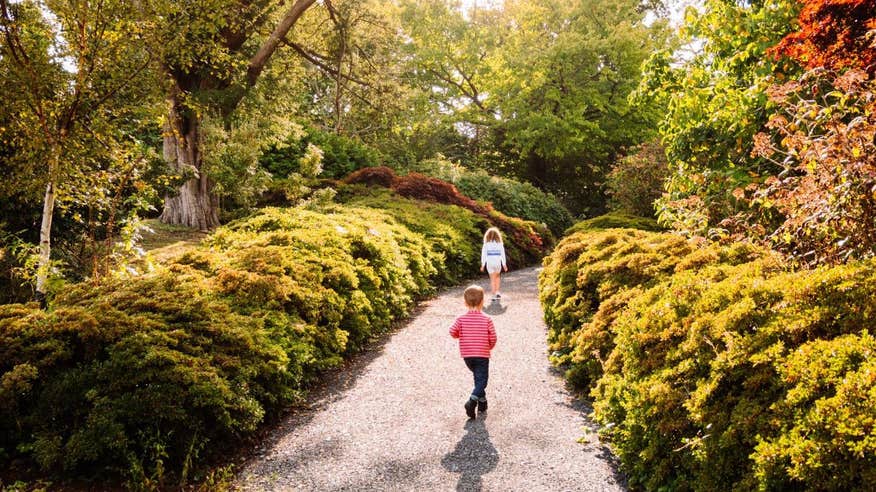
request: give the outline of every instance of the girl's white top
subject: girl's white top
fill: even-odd
[[[482,266],[486,266],[488,261],[489,260],[495,262],[498,258],[501,262],[501,266],[506,268],[506,259],[504,247],[501,242],[496,242],[490,241],[484,243],[482,248],[481,263]]]

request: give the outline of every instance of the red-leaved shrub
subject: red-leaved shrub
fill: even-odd
[[[493,207],[479,204],[470,198],[461,194],[453,184],[442,180],[417,173],[411,173],[404,176],[399,177],[394,181],[393,189],[402,196],[441,203],[456,205],[470,210],[481,215],[487,214]]]
[[[826,68],[839,71],[848,68],[862,69],[872,74],[876,73],[876,46],[873,42],[873,34],[876,29],[876,0],[801,0],[803,7],[798,18],[799,30],[786,36],[777,46],[770,50],[774,54],[790,56],[809,69]]]
[[[392,188],[397,176],[391,168],[384,166],[378,166],[376,167],[367,167],[356,171],[347,176],[343,181],[348,184],[355,184],[376,185],[388,188]]]

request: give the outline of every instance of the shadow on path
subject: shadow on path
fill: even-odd
[[[483,418],[468,420],[465,425],[466,433],[457,444],[454,450],[444,456],[441,462],[442,466],[449,471],[461,474],[456,487],[457,491],[473,492],[482,490],[482,476],[495,469],[499,460],[498,452],[492,443]]]
[[[504,305],[498,300],[487,303],[483,309],[483,313],[490,315],[495,316],[504,314],[508,308],[507,303]]]

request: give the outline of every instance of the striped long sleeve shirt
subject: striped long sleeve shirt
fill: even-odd
[[[490,317],[475,309],[457,318],[449,330],[451,337],[459,339],[460,357],[484,357],[489,358],[491,349],[496,345],[497,337],[494,325]]]

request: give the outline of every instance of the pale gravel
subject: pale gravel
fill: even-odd
[[[239,490],[254,491],[316,490],[321,491],[409,490],[582,491],[613,491],[626,489],[610,452],[598,442],[594,425],[587,417],[588,405],[573,398],[547,360],[546,330],[537,296],[537,268],[531,268],[503,274],[503,292],[507,299],[485,308],[497,327],[498,343],[492,354],[488,389],[489,411],[469,422],[462,406],[472,387],[472,376],[460,358],[456,342],[447,335],[454,318],[465,311],[461,287],[450,289],[424,304],[408,324],[347,367],[329,376],[330,383],[313,395],[309,410],[295,413],[279,425],[239,472],[235,485]],[[486,289],[489,281],[485,278],[477,283]]]

